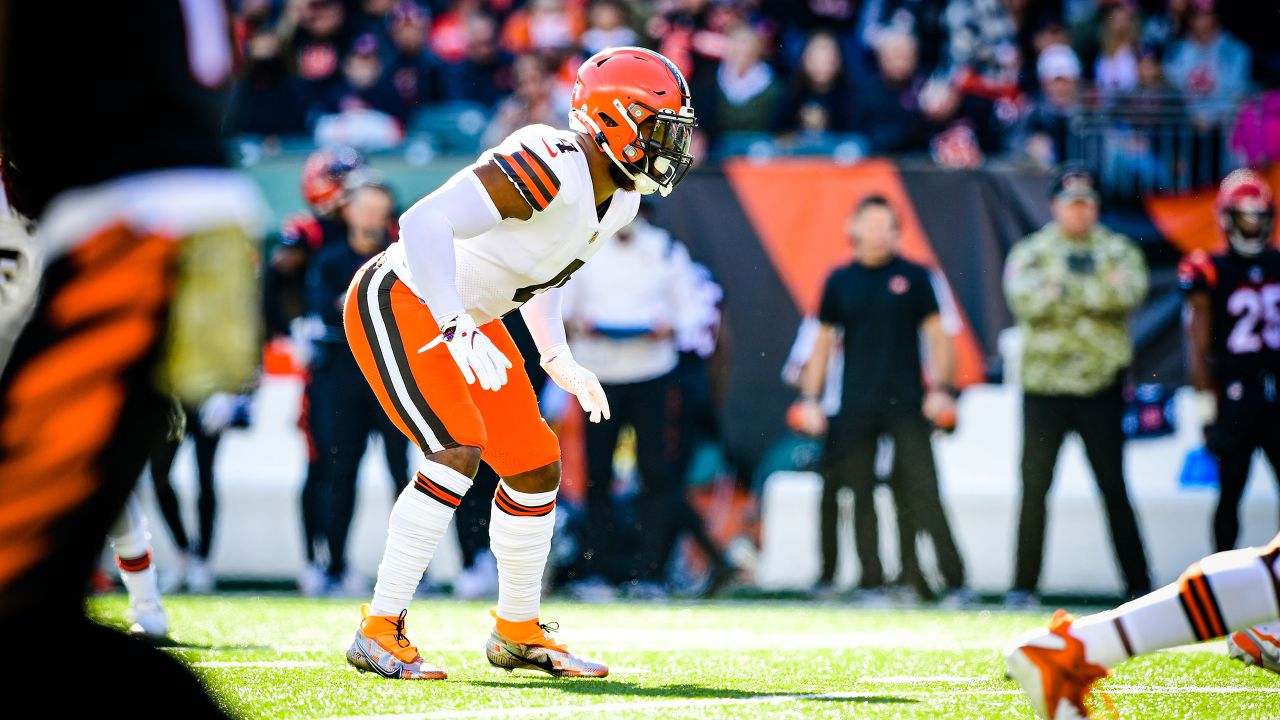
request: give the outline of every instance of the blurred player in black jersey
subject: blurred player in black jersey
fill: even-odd
[[[1224,178],[1214,207],[1228,243],[1227,251],[1213,255],[1198,250],[1185,258],[1179,267],[1179,281],[1186,294],[1185,331],[1187,336],[1189,369],[1205,429],[1206,447],[1219,459],[1220,497],[1214,520],[1214,535],[1217,552],[1234,549],[1239,530],[1238,510],[1255,450],[1261,446],[1273,468],[1280,471],[1280,399],[1277,395],[1277,381],[1280,377],[1280,252],[1271,243],[1276,209],[1271,189],[1259,174],[1243,168]]]
[[[0,634],[8,645],[0,670],[23,669],[22,694],[54,716],[83,716],[100,712],[103,698],[125,695],[133,717],[221,717],[190,673],[160,652],[86,619],[85,593],[108,528],[120,512],[150,450],[165,429],[171,394],[194,404],[219,391],[237,388],[252,375],[260,350],[257,326],[259,292],[254,279],[251,235],[264,207],[255,185],[226,168],[219,129],[234,62],[227,6],[218,0],[140,0],[126,3],[85,3],[70,12],[61,3],[13,2],[0,6],[0,148],[8,197],[19,212],[37,222],[34,242],[45,258],[28,273],[5,276],[6,284],[41,284],[41,292],[0,376]]]

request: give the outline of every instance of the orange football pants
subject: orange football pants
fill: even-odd
[[[418,352],[441,333],[427,304],[415,295],[379,254],[363,266],[353,279],[345,298],[344,321],[347,338],[360,368],[392,422],[427,454],[464,445],[481,449],[482,459],[501,476],[508,477],[548,465],[560,459],[558,439],[540,414],[536,396],[512,338],[500,320],[492,321],[479,328],[512,363],[507,383],[497,391],[484,390],[477,384],[468,386],[445,344]]]

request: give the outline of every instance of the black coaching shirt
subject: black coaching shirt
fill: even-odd
[[[827,280],[823,293],[818,317],[821,322],[839,327],[843,332],[844,365],[842,410],[919,413],[923,397],[920,330],[922,323],[939,309],[928,271],[923,267],[895,256],[888,264],[873,268],[856,263],[835,270]]]

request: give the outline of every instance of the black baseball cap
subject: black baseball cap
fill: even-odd
[[[1061,169],[1055,178],[1052,188],[1051,199],[1067,202],[1086,201],[1097,203],[1100,199],[1096,182],[1092,174],[1082,166],[1070,164]]]

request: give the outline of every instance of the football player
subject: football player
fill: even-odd
[[[167,637],[169,631],[168,618],[162,603],[155,568],[152,562],[152,551],[146,517],[135,491],[129,497],[123,510],[109,531],[107,538],[129,600],[129,608],[126,615],[130,633],[157,640]]]
[[[1095,682],[1110,675],[1110,669],[1133,656],[1228,635],[1228,651],[1233,658],[1275,671],[1280,670],[1280,650],[1276,625],[1257,625],[1280,619],[1280,534],[1267,546],[1222,552],[1209,556],[1190,566],[1176,582],[1114,609],[1075,620],[1063,610],[1057,610],[1047,629],[1033,631],[1023,636],[1006,654],[1008,675],[1022,687],[1039,717],[1061,720],[1089,717],[1086,701]]]
[[[346,657],[353,666],[388,678],[441,679],[446,672],[425,662],[405,633],[408,603],[482,459],[502,477],[492,501],[490,530],[491,548],[499,569],[499,598],[486,651],[490,664],[507,669],[530,668],[556,676],[606,676],[607,666],[573,654],[550,634],[557,626],[540,622],[540,592],[553,530],[561,455],[556,437],[540,414],[535,394],[501,317],[519,308],[540,353],[540,363],[555,383],[576,397],[593,423],[609,418],[608,402],[595,375],[575,361],[566,342],[558,289],[618,230],[633,221],[642,194],[670,194],[691,167],[690,143],[695,122],[688,86],[680,71],[662,55],[641,48],[625,47],[604,50],[581,64],[572,93],[569,132],[538,124],[521,128],[401,215],[401,240],[366,264],[354,278],[344,305],[347,336],[361,369],[390,417],[428,456],[414,483],[400,495],[390,517],[387,542],[371,604],[361,607],[363,617]]]
[[[1264,179],[1252,170],[1240,169],[1224,178],[1214,205],[1219,224],[1228,241],[1227,251],[1211,255],[1199,250],[1187,256],[1179,267],[1179,282],[1187,296],[1185,312],[1189,370],[1205,430],[1206,446],[1219,461],[1220,496],[1212,527],[1217,551],[1234,549],[1239,529],[1238,510],[1255,450],[1261,446],[1273,468],[1280,471],[1280,400],[1277,396],[1277,381],[1280,377],[1280,252],[1271,243],[1275,214],[1274,194]]]

